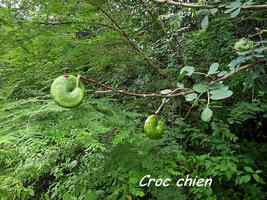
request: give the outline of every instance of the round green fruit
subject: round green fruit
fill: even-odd
[[[164,121],[160,120],[158,122],[158,117],[155,115],[150,115],[146,120],[144,125],[144,129],[145,135],[151,139],[159,139],[163,136],[165,127],[165,125]]]
[[[55,79],[52,84],[50,90],[51,95],[57,104],[62,107],[68,108],[72,108],[77,106],[80,105],[83,99],[85,94],[85,90],[84,86],[80,80],[76,77],[72,75],[62,75]]]

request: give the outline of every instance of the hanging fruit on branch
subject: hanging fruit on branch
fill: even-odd
[[[145,135],[151,139],[158,139],[162,138],[162,137],[164,133],[165,125],[164,121],[160,120],[158,120],[158,116],[156,115],[150,115],[146,120],[144,125],[144,129]]]
[[[85,89],[83,84],[80,80],[79,74],[77,77],[76,77],[72,75],[62,75],[55,79],[52,84],[51,87],[50,91],[51,95],[56,103],[60,106],[66,108],[73,108],[78,106],[81,104],[85,94]]]

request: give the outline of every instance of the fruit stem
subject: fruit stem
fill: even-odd
[[[77,75],[76,84],[77,89],[79,86],[80,76],[81,78],[80,74]]]
[[[162,103],[161,104],[155,113],[155,115],[159,115],[160,112],[164,106],[169,100],[170,99],[165,98],[163,100],[162,98]]]
[[[207,95],[208,99],[207,106],[208,107],[210,103],[210,94],[208,90]]]

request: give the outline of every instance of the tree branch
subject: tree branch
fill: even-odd
[[[216,8],[218,7],[210,5],[206,5],[191,3],[184,3],[171,0],[153,0],[159,3],[163,3],[177,6],[182,7],[190,8],[203,9],[209,9]],[[241,6],[242,11],[243,10],[267,10],[267,4],[262,4],[264,5],[257,5]]]
[[[81,75],[80,79],[89,84],[94,84],[94,85],[103,87],[107,91],[99,91],[95,93],[116,93],[129,96],[142,97],[144,98],[151,97],[169,98],[173,97],[184,96],[193,93],[194,91],[188,88],[183,89],[179,88],[176,88],[172,89],[170,93],[166,94],[162,94],[158,92],[148,93],[139,93],[133,92],[123,89],[116,89],[109,85],[105,84],[102,83],[94,79],[89,78],[82,76]],[[235,74],[250,68],[254,66],[253,64],[248,64],[243,66],[242,66],[237,70],[215,80],[210,82],[209,84],[210,86],[218,82],[228,79]],[[165,101],[164,104],[166,103]]]
[[[153,0],[159,3],[162,3],[174,5],[182,7],[191,8],[204,9],[202,8],[210,9],[215,7],[208,5],[197,4],[193,3],[188,3],[178,2],[171,0]]]
[[[116,89],[111,86],[102,83],[94,79],[89,78],[82,76],[81,75],[80,79],[87,83],[92,84],[103,87],[107,91],[98,91],[95,93],[116,93],[124,95],[140,97],[145,97],[143,98],[150,97],[170,97],[186,95],[188,92],[184,91],[170,95],[166,95],[158,93],[137,93],[122,89]],[[177,88],[174,90],[177,91]]]
[[[262,4],[264,5],[258,5],[244,6],[241,7],[242,10],[267,10],[267,4]]]

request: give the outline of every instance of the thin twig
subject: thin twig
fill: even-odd
[[[99,8],[102,13],[111,21],[115,29],[119,32],[132,48],[133,49],[144,58],[151,67],[162,76],[165,77],[166,77],[166,74],[163,73],[159,65],[157,64],[148,56],[131,40],[127,32],[125,32],[111,15],[103,9],[101,8]]]
[[[102,94],[114,92],[111,90],[105,90],[103,91],[95,91],[95,94]]]

